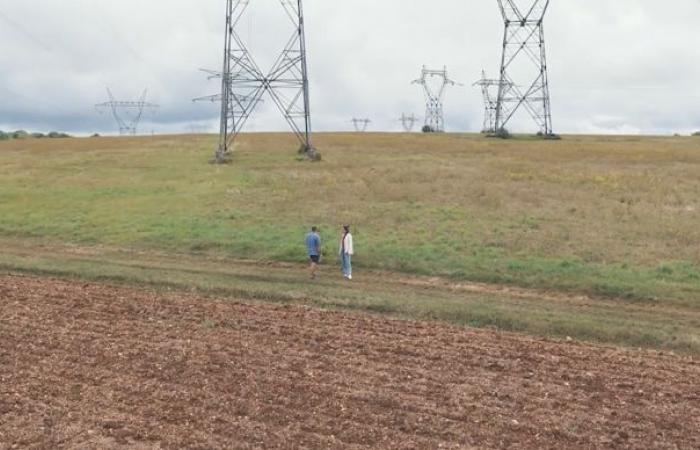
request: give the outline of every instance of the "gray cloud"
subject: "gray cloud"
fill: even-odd
[[[145,118],[143,131],[189,131],[191,127],[216,129],[218,107],[210,104],[192,104],[191,99],[218,90],[198,69],[220,67],[224,1],[142,0],[71,0],[0,0],[0,48],[3,60],[0,83],[0,129],[61,130],[72,132],[111,132],[115,128],[108,114],[99,115],[92,106],[106,99],[105,86],[124,99],[135,98],[148,86],[151,100],[162,105],[157,115]],[[471,86],[483,68],[492,75],[497,74],[502,28],[496,0],[437,0],[429,5],[415,0],[357,0],[352,2],[306,0],[313,115],[316,130],[349,130],[351,116],[371,117],[373,130],[400,130],[397,119],[403,112],[423,115],[423,96],[418,87],[410,84],[424,64],[437,68],[447,65],[453,79],[465,83],[448,91],[445,107],[449,131],[478,131],[482,120],[480,92]],[[694,19],[700,16],[700,0],[675,0],[672,4],[650,0],[553,0],[546,27],[555,130],[559,132],[607,133],[672,133],[700,129],[700,37]],[[240,25],[241,34],[255,52],[264,68],[291,33],[276,0],[255,0]],[[287,128],[268,100],[249,123],[251,130],[283,130]],[[524,114],[513,125],[515,129],[533,129]]]

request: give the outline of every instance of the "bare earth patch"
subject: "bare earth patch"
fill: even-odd
[[[0,278],[0,448],[133,448],[137,449],[226,448],[382,448],[386,449],[489,448],[688,448],[700,448],[700,364],[693,359],[652,352],[642,352],[529,338],[513,334],[469,330],[438,324],[401,321],[360,314],[344,314],[300,307],[248,304],[177,294],[163,294],[113,286],[7,275]]]

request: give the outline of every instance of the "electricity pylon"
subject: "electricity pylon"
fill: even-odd
[[[302,0],[279,0],[294,28],[292,34],[270,70],[265,73],[261,70],[238,33],[236,28],[251,0],[227,0],[225,39],[223,68],[221,72],[210,72],[212,78],[221,79],[221,94],[198,99],[197,100],[221,101],[220,134],[219,142],[215,157],[216,163],[224,163],[230,158],[235,140],[265,93],[267,92],[288,123],[301,144],[300,152],[312,159],[317,159],[318,155],[311,142],[311,122],[304,18],[303,13]]]
[[[109,101],[95,105],[96,109],[101,113],[104,109],[109,109],[118,126],[120,135],[124,136],[127,135],[135,136],[137,133],[138,126],[143,116],[145,110],[155,110],[160,106],[146,101],[148,90],[144,90],[138,101],[117,101],[108,87],[107,90]],[[130,115],[125,112],[129,110],[135,112]]]
[[[409,133],[412,132],[415,127],[416,122],[417,124],[418,118],[414,115],[416,114],[410,114],[412,115],[408,116],[404,113],[399,119],[405,132]]]
[[[473,84],[481,88],[485,109],[482,133],[489,134],[494,134],[496,131],[496,119],[498,90],[501,84],[500,80],[496,79],[488,79],[484,70],[482,73],[482,78]],[[508,86],[511,83],[506,82]]]
[[[548,137],[554,136],[553,131],[544,32],[544,18],[551,0],[530,0],[526,2],[527,8],[521,8],[516,0],[497,0],[501,11],[505,26],[502,51],[499,91],[497,99],[495,126],[497,132],[504,130],[517,111],[522,107],[528,112],[539,128],[539,134]],[[520,0],[520,6],[526,1]]]
[[[426,114],[424,131],[429,132],[444,132],[444,119],[443,102],[447,86],[453,86],[457,84],[448,77],[446,66],[443,70],[430,70],[423,66],[421,77],[411,83],[423,86],[426,102]],[[431,82],[432,78],[437,78],[440,84],[435,88]]]
[[[367,131],[368,126],[372,121],[369,119],[365,118],[365,119],[354,118],[350,120],[353,124],[356,132],[361,132],[363,133]]]

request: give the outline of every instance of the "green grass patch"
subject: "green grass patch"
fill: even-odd
[[[339,225],[349,222],[354,228],[357,252],[354,263],[359,270],[382,270],[584,294],[625,304],[656,305],[698,311],[700,294],[700,203],[700,157],[693,139],[569,137],[560,142],[536,140],[496,140],[470,135],[411,136],[330,134],[316,137],[325,159],[318,165],[296,162],[294,138],[283,134],[243,135],[231,165],[219,166],[208,164],[215,141],[214,137],[102,138],[91,139],[0,141],[0,237],[9,241],[38,239],[53,243],[115,247],[155,254],[199,255],[208,259],[304,262],[303,235],[311,225],[321,226],[326,262],[336,259]],[[495,313],[485,306],[454,322],[516,330],[533,328],[506,310]],[[360,309],[401,315],[407,309],[379,300],[364,304],[359,298]],[[540,331],[561,334],[576,326],[560,321]],[[171,281],[179,288],[199,283],[199,274]],[[269,290],[258,287],[245,295],[270,296]],[[430,317],[430,309],[410,315]]]

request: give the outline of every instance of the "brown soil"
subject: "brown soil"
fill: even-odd
[[[473,331],[439,324],[398,321],[368,315],[328,312],[294,306],[270,306],[200,298],[190,295],[157,293],[112,286],[8,275],[0,278],[0,449],[23,448],[69,449],[296,448],[312,449],[359,448],[403,449],[474,448],[637,448],[700,449],[700,362],[660,353],[634,351],[536,339],[490,331]]]

